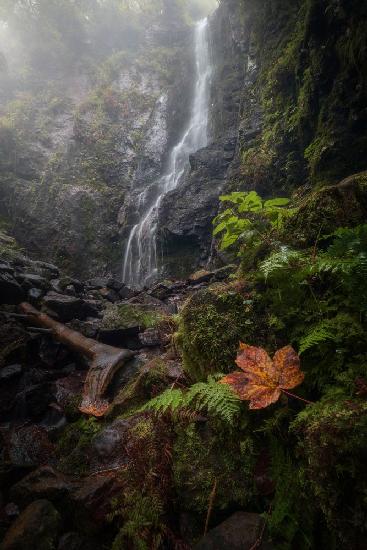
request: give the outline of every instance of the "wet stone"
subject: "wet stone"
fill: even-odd
[[[13,364],[15,365],[11,365],[1,368],[0,371],[0,381],[7,381],[14,378],[19,377],[22,373],[22,365],[18,364]]]
[[[45,500],[38,500],[29,505],[14,522],[6,533],[2,546],[2,550],[28,550],[32,549],[45,550],[52,548],[57,536],[61,521],[61,518],[58,512],[51,503]]]

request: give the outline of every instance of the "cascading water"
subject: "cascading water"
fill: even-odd
[[[196,24],[195,35],[196,80],[191,113],[189,123],[179,143],[171,149],[165,174],[139,194],[137,208],[140,218],[139,222],[132,228],[127,242],[123,265],[123,281],[130,286],[139,288],[152,281],[158,276],[157,236],[158,212],[162,198],[170,191],[178,186],[188,164],[189,155],[206,146],[208,139],[207,133],[211,70],[208,35],[208,20],[204,19]]]

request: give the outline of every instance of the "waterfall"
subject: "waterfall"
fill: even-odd
[[[123,281],[130,286],[139,288],[152,281],[158,276],[159,266],[157,251],[157,240],[158,210],[163,197],[178,186],[188,164],[189,160],[189,155],[206,146],[208,141],[207,132],[210,87],[211,67],[209,53],[208,28],[208,20],[204,19],[198,22],[195,29],[195,44],[196,78],[190,117],[188,125],[183,133],[181,140],[174,146],[170,152],[165,173],[156,181],[139,194],[137,208],[140,217],[139,221],[131,230],[127,242],[123,264]]]

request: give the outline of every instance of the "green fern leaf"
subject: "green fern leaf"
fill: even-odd
[[[300,262],[304,260],[304,256],[301,252],[290,249],[286,246],[282,246],[279,250],[273,253],[265,260],[260,264],[260,271],[264,276],[266,281],[273,276],[280,274],[288,270],[292,267],[299,264]]]
[[[186,401],[184,392],[179,389],[168,389],[156,397],[147,402],[139,411],[155,411],[158,413],[163,414],[169,410],[170,412],[174,412],[183,407],[184,407]]]
[[[328,321],[324,321],[314,327],[302,338],[300,342],[299,353],[300,355],[311,348],[316,346],[326,341],[335,341],[335,331],[332,330],[332,322]]]

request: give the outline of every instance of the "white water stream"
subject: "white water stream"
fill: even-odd
[[[157,215],[162,198],[170,191],[178,186],[188,164],[190,155],[207,145],[208,110],[209,104],[211,70],[208,35],[208,20],[204,19],[196,24],[195,35],[196,80],[190,119],[181,139],[171,150],[165,174],[139,194],[137,208],[141,219],[131,230],[126,247],[123,264],[123,282],[132,287],[139,288],[152,281],[157,277],[159,269],[159,259],[157,253]]]

